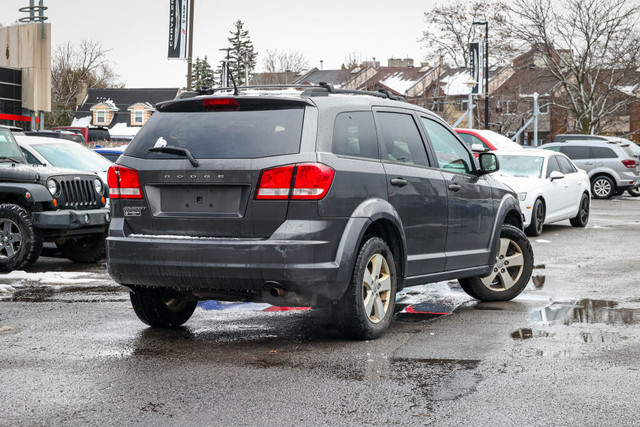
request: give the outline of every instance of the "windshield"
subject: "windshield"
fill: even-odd
[[[530,156],[506,155],[497,155],[500,163],[499,174],[509,176],[519,177],[542,178],[542,169],[544,162],[544,157]]]
[[[127,156],[146,158],[159,158],[174,159],[175,155],[158,152],[149,152],[148,148],[170,146],[188,149],[195,158],[214,159],[255,158],[298,153],[300,148],[304,109],[300,107],[266,110],[218,112],[160,112],[153,114],[131,143],[126,151]]]
[[[19,148],[10,130],[6,129],[0,128],[0,156],[7,157],[18,160],[23,161],[22,153]]]
[[[61,141],[61,143],[55,144],[32,144],[31,147],[44,157],[52,166],[67,168],[91,172],[102,172],[107,170],[112,163],[110,161],[96,153],[76,143]]]

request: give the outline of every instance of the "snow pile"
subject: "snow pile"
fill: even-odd
[[[70,126],[75,127],[87,127],[91,125],[92,117],[91,115],[87,116],[86,116],[78,118],[74,118]]]
[[[449,96],[464,95],[468,95],[472,89],[468,83],[472,79],[468,71],[460,71],[460,72],[444,78],[440,81],[444,84],[443,88],[445,95]]]
[[[113,127],[109,129],[109,134],[110,132],[111,137],[134,137],[138,132],[141,128],[141,126],[130,127],[125,123],[116,123]]]
[[[637,87],[637,85],[633,85],[629,86],[616,86],[616,89],[628,96],[635,96],[635,91]]]
[[[402,72],[396,72],[385,79],[380,81],[381,84],[396,92],[401,94],[405,94],[409,89],[417,83],[417,80],[407,79]]]
[[[472,299],[463,290],[452,289],[448,282],[438,282],[433,284],[413,286],[404,289],[396,294],[396,302],[403,305],[416,305],[420,303],[436,301],[440,303],[446,303],[457,306]]]
[[[13,285],[22,281],[37,282],[41,284],[83,284],[89,281],[94,282],[100,281],[105,282],[106,280],[102,279],[97,275],[93,273],[79,272],[53,272],[31,273],[19,270],[21,271],[13,271],[7,274],[0,276],[0,280],[10,280]],[[9,285],[1,285],[0,292],[4,287],[13,288]],[[9,292],[8,288],[5,292]]]

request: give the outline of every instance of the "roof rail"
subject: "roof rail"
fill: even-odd
[[[366,95],[380,98],[384,98],[406,102],[406,98],[395,94],[385,89],[381,89],[377,92],[371,91],[343,89],[337,89],[325,82],[319,82],[319,85],[283,84],[257,85],[252,85],[239,87],[236,89],[240,92],[247,89],[305,89],[300,95],[304,97],[327,96],[330,94],[343,94]],[[227,92],[235,92],[236,88],[232,87],[207,88],[199,88],[193,91],[186,91],[179,94],[176,99],[190,98],[203,95],[212,95],[216,93]]]

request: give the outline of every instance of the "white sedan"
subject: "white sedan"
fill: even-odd
[[[585,227],[589,219],[590,199],[590,183],[587,173],[574,165],[569,158],[560,153],[541,149],[509,151],[500,150],[495,153],[499,160],[500,168],[492,176],[510,186],[518,195],[521,209],[525,219],[524,224],[526,233],[531,236],[537,236],[541,234],[544,225],[563,220],[569,219],[572,226],[577,227]]]

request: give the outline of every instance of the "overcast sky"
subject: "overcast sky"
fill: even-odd
[[[207,57],[214,67],[225,54],[217,49],[229,46],[227,39],[235,21],[239,19],[243,21],[258,54],[258,71],[260,67],[261,55],[267,50],[297,49],[303,53],[312,66],[320,67],[320,60],[324,60],[324,69],[338,69],[349,53],[355,53],[365,61],[374,57],[384,65],[389,57],[412,57],[417,64],[421,61],[425,53],[419,40],[425,26],[424,13],[436,0],[327,0],[323,1],[287,0],[268,1],[264,0],[225,1],[195,0],[194,39],[193,56]],[[167,59],[169,12],[169,0],[45,0],[46,13],[52,26],[52,49],[68,41],[74,42],[85,39],[102,41],[122,82],[128,87],[181,87],[186,85],[186,61]],[[10,25],[25,14],[17,10],[28,5],[30,0],[1,0],[0,24]]]

